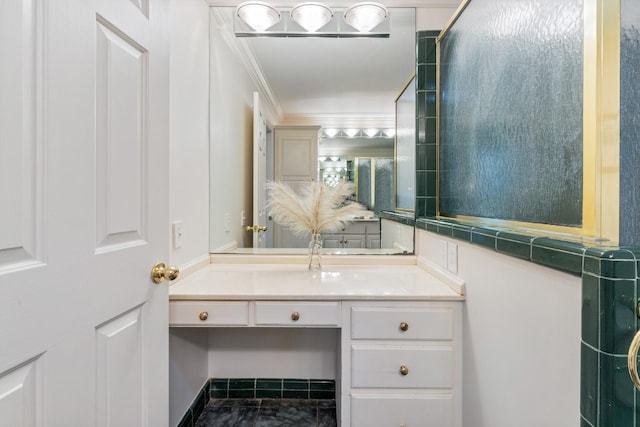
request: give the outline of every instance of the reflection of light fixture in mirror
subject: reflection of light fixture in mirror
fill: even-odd
[[[350,129],[344,129],[343,131],[348,137],[352,137],[356,136],[359,132],[361,130],[352,128]]]
[[[369,128],[371,129],[365,129],[365,134],[369,137],[373,137],[377,135],[379,131],[379,129]]]
[[[383,132],[387,137],[391,137],[395,136],[396,130],[392,128],[388,128],[390,129],[384,129]]]
[[[328,128],[323,130],[324,133],[327,137],[332,138],[336,136],[338,134],[339,130],[334,128]]]
[[[320,3],[314,2],[307,2],[294,6],[290,13],[291,19],[309,32],[315,32],[326,25],[333,17],[333,13],[330,8]]]
[[[363,2],[354,5],[345,11],[344,15],[344,19],[346,23],[361,32],[369,32],[387,18],[387,9],[382,4],[373,2]]]
[[[330,157],[331,160],[335,162],[340,160],[340,157],[337,157],[333,156],[335,157]]]
[[[327,157],[326,157],[322,156],[324,157],[319,157],[319,159],[322,163],[323,162],[327,160]]]
[[[280,14],[276,8],[266,3],[258,1],[250,1],[239,4],[237,7],[236,12],[237,16],[248,25],[255,30],[259,32],[264,31],[277,23],[280,19]]]

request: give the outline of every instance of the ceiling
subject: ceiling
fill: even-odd
[[[394,102],[402,88],[415,71],[415,9],[391,9],[390,16],[390,38],[250,38],[249,43],[283,112],[283,119],[288,122],[299,122],[309,118],[321,121],[323,126],[349,126],[364,121],[392,121],[387,125],[392,125],[395,108]]]
[[[316,124],[327,127],[367,126],[394,127],[395,100],[415,70],[415,7],[456,7],[461,0],[434,0],[406,1],[397,0],[382,2],[389,8],[390,38],[257,38],[237,38],[238,42],[247,45],[246,54],[253,58],[248,62],[254,64],[254,73],[266,88],[270,101],[278,113],[280,124]],[[223,9],[215,8],[231,17],[240,1],[228,0],[208,0],[212,6],[229,6]],[[323,2],[337,10],[343,10],[356,2],[327,1]],[[290,7],[300,1],[270,2],[280,8]]]

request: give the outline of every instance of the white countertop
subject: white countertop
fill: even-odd
[[[169,287],[170,300],[359,300],[464,300],[463,296],[456,292],[444,282],[416,265],[327,265],[319,272],[308,271],[306,264],[246,264],[209,264]]]

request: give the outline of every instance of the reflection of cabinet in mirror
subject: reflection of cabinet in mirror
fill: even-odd
[[[323,248],[359,248],[380,249],[380,232],[379,221],[377,220],[357,220],[344,226],[341,232],[333,233],[328,233],[323,235]]]
[[[300,182],[317,181],[317,172],[318,145],[320,126],[295,126],[290,127],[275,126],[274,158],[274,177],[276,181],[283,182],[294,188]],[[279,248],[298,247],[307,247],[293,243],[298,239],[289,231],[274,223],[274,246]]]
[[[284,182],[293,185],[297,182],[304,181],[313,181],[317,180],[317,157],[319,132],[320,128],[316,126],[277,127],[275,129],[275,166],[274,170],[275,174],[275,180]]]

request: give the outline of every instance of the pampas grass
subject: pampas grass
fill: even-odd
[[[332,188],[317,182],[305,182],[300,184],[297,191],[285,184],[278,182],[269,182],[267,186],[269,197],[267,207],[275,222],[290,228],[293,233],[299,235],[306,233],[314,235],[323,232],[335,232],[341,230],[345,223],[349,222],[355,216],[363,216],[365,212],[363,206],[358,203],[346,201],[352,195],[353,187],[352,183],[343,182]]]

